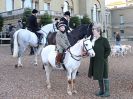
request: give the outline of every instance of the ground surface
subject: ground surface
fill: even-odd
[[[15,63],[16,64],[17,60],[10,55],[10,47],[8,46],[0,46],[0,99],[101,99],[100,97],[96,97],[94,94],[98,87],[97,81],[88,78],[87,75],[89,66],[89,62],[87,58],[83,59],[82,63],[79,69],[80,74],[76,79],[76,88],[78,92],[78,93],[72,96],[68,96],[66,91],[67,83],[67,79],[64,71],[60,71],[56,70],[53,71],[51,77],[52,88],[49,91],[46,87],[46,83],[45,80],[46,78],[44,70],[42,68],[42,63],[40,57],[39,60],[39,65],[34,67],[33,62],[33,56],[28,56],[29,52],[27,51],[24,57],[23,64],[23,68],[17,68],[19,69],[14,68]],[[109,70],[110,88],[111,96],[108,98],[104,98],[107,99],[133,99],[133,52],[123,57],[109,57]],[[132,42],[122,42],[125,44],[130,44],[133,46]]]

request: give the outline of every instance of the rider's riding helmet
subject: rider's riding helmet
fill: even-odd
[[[32,11],[33,14],[38,13],[38,10],[34,9]]]
[[[63,14],[66,15],[68,15],[70,18],[70,13],[71,12],[67,11]]]
[[[66,27],[66,26],[63,21],[62,21],[58,23],[58,29],[62,26]]]

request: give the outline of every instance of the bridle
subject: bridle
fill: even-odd
[[[84,55],[75,55],[71,53],[70,48],[68,50],[69,54],[70,52],[71,57],[77,61],[80,61],[83,56]],[[93,48],[87,49],[84,42],[88,40],[91,40],[89,39],[85,39],[83,42],[83,49],[87,50],[85,51],[88,55],[88,51],[92,49]],[[78,58],[80,59],[77,59]]]
[[[84,42],[88,40],[91,40],[89,39],[85,39],[83,42],[83,49],[85,49],[88,54],[89,49],[90,50],[94,48],[87,49]]]

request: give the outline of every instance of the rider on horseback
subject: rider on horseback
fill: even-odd
[[[60,19],[61,23],[63,21],[66,26],[65,27],[67,33],[71,31],[70,27],[69,26],[70,14],[69,10],[68,12],[67,10],[64,14],[64,16]]]
[[[65,50],[69,49],[71,45],[70,44],[67,37],[65,27],[67,26],[62,22],[61,21],[58,25],[58,28],[59,30],[56,35],[56,44],[57,52],[56,61],[56,65],[59,69],[61,66],[61,64],[59,63],[61,63],[64,50]]]
[[[28,31],[29,29],[32,33],[33,32],[37,35],[38,39],[38,44],[41,44],[41,39],[42,41],[43,35],[40,33],[37,32],[41,29],[38,27],[37,19],[36,14],[37,16],[38,10],[34,9],[33,8],[32,14],[28,19]]]

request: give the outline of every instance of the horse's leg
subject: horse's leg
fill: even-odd
[[[44,64],[45,68],[46,78],[47,88],[50,89],[51,87],[50,78],[50,74],[52,70],[52,66],[51,68],[50,64]]]
[[[33,47],[34,52],[35,54],[34,65],[37,66],[38,64],[38,60],[37,62],[38,56],[37,58],[38,55],[37,48]]]
[[[18,57],[18,67],[22,67],[21,58],[23,57]]]
[[[25,46],[21,46],[19,47],[18,56],[18,62],[17,66],[20,67],[24,66],[22,64],[22,60],[21,62],[22,58],[22,57],[26,48]]]
[[[75,85],[75,80],[77,72],[77,70],[75,70],[74,72],[73,70],[72,77],[72,91],[73,93],[77,93]]]
[[[41,52],[44,47],[44,45],[39,45],[39,48],[37,50],[37,55],[40,55]]]
[[[67,91],[68,95],[72,95],[72,87],[71,89],[72,85],[71,72],[72,71],[68,71],[67,78],[68,78]]]
[[[15,65],[15,68],[20,67],[22,67],[23,66],[21,60],[22,56],[20,54],[18,57],[18,64]]]
[[[13,54],[13,41],[11,39],[10,43],[11,51],[12,56]]]
[[[37,66],[38,64],[38,56],[41,52],[43,48],[43,45],[40,45],[39,48],[35,47],[33,47],[33,49],[35,54],[34,65]]]
[[[38,64],[38,60],[36,59],[38,59],[37,55],[38,57],[37,53],[35,53],[35,57],[34,64],[36,67]]]

